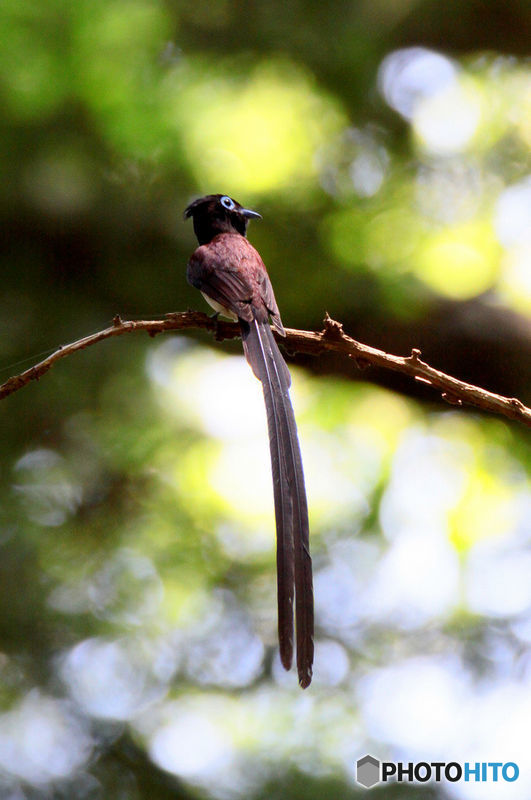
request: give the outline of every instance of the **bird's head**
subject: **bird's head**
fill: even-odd
[[[211,241],[213,237],[220,233],[239,233],[242,237],[246,235],[247,226],[249,219],[260,219],[261,215],[254,211],[243,207],[227,195],[214,194],[200,198],[191,203],[186,209],[184,213],[185,218],[193,217],[194,230],[200,244],[205,244]]]

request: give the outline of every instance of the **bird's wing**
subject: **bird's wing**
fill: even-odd
[[[200,246],[192,255],[189,261],[187,269],[187,279],[191,284],[220,305],[236,314],[240,318],[250,322],[253,318],[253,311],[251,307],[254,292],[253,284],[241,267],[241,256],[238,260],[239,251],[234,248],[228,249],[223,241],[224,235],[216,237],[219,241]],[[237,237],[243,241],[243,237]]]
[[[286,336],[284,326],[283,326],[271,281],[264,266],[257,275],[257,282],[259,286],[261,299],[270,316],[275,329],[283,336]]]
[[[281,335],[285,334],[272,285],[260,255],[245,238],[237,234],[219,234],[207,245],[200,246],[191,257],[187,269],[187,278],[190,283],[221,306],[233,312],[241,319],[250,322],[254,319],[266,322],[270,316],[275,328]]]

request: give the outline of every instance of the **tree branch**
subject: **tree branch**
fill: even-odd
[[[444,400],[451,404],[459,406],[466,404],[531,425],[531,410],[518,399],[505,397],[457,379],[434,368],[421,360],[419,350],[413,349],[411,355],[406,357],[392,355],[358,342],[344,333],[341,323],[332,320],[327,313],[324,323],[324,329],[320,332],[286,329],[286,337],[277,337],[280,344],[284,344],[289,351],[317,355],[326,352],[339,352],[352,359],[359,367],[373,365],[403,373],[440,391]],[[108,338],[136,331],[146,331],[151,337],[166,331],[202,329],[214,332],[217,340],[236,338],[241,334],[237,323],[222,322],[203,313],[188,311],[168,314],[161,320],[140,320],[122,321],[120,317],[116,316],[111,327],[61,347],[49,356],[27,370],[10,378],[0,386],[0,399],[7,397],[32,381],[40,378],[59,360]]]

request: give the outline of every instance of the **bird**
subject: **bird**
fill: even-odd
[[[291,375],[278,347],[269,322],[281,337],[286,335],[270,279],[261,256],[246,237],[248,221],[262,218],[259,213],[244,207],[227,195],[213,194],[196,199],[185,209],[184,218],[191,218],[199,246],[190,257],[187,267],[187,281],[200,291],[205,299],[216,312],[239,323],[245,358],[262,386],[266,410],[273,482],[277,544],[278,631],[280,660],[286,670],[291,669],[294,652],[294,632],[296,644],[296,660],[299,684],[303,688],[309,687],[312,679],[314,651],[314,612],[312,566],[309,545],[308,509],[301,453],[294,413],[289,394]]]

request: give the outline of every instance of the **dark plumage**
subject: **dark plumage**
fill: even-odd
[[[261,217],[225,195],[210,195],[192,202],[185,211],[185,217],[192,217],[195,231],[200,245],[192,255],[187,268],[187,280],[201,292],[214,309],[240,322],[245,355],[255,375],[262,383],[267,415],[273,479],[277,536],[278,623],[281,662],[287,670],[291,667],[293,655],[293,601],[295,597],[297,664],[300,685],[305,688],[311,683],[313,658],[313,602],[312,569],[309,547],[308,513],[302,463],[295,419],[289,395],[290,373],[277,345],[269,324],[270,319],[280,335],[285,334],[271,283],[264,264],[259,254],[245,238],[249,219]]]

